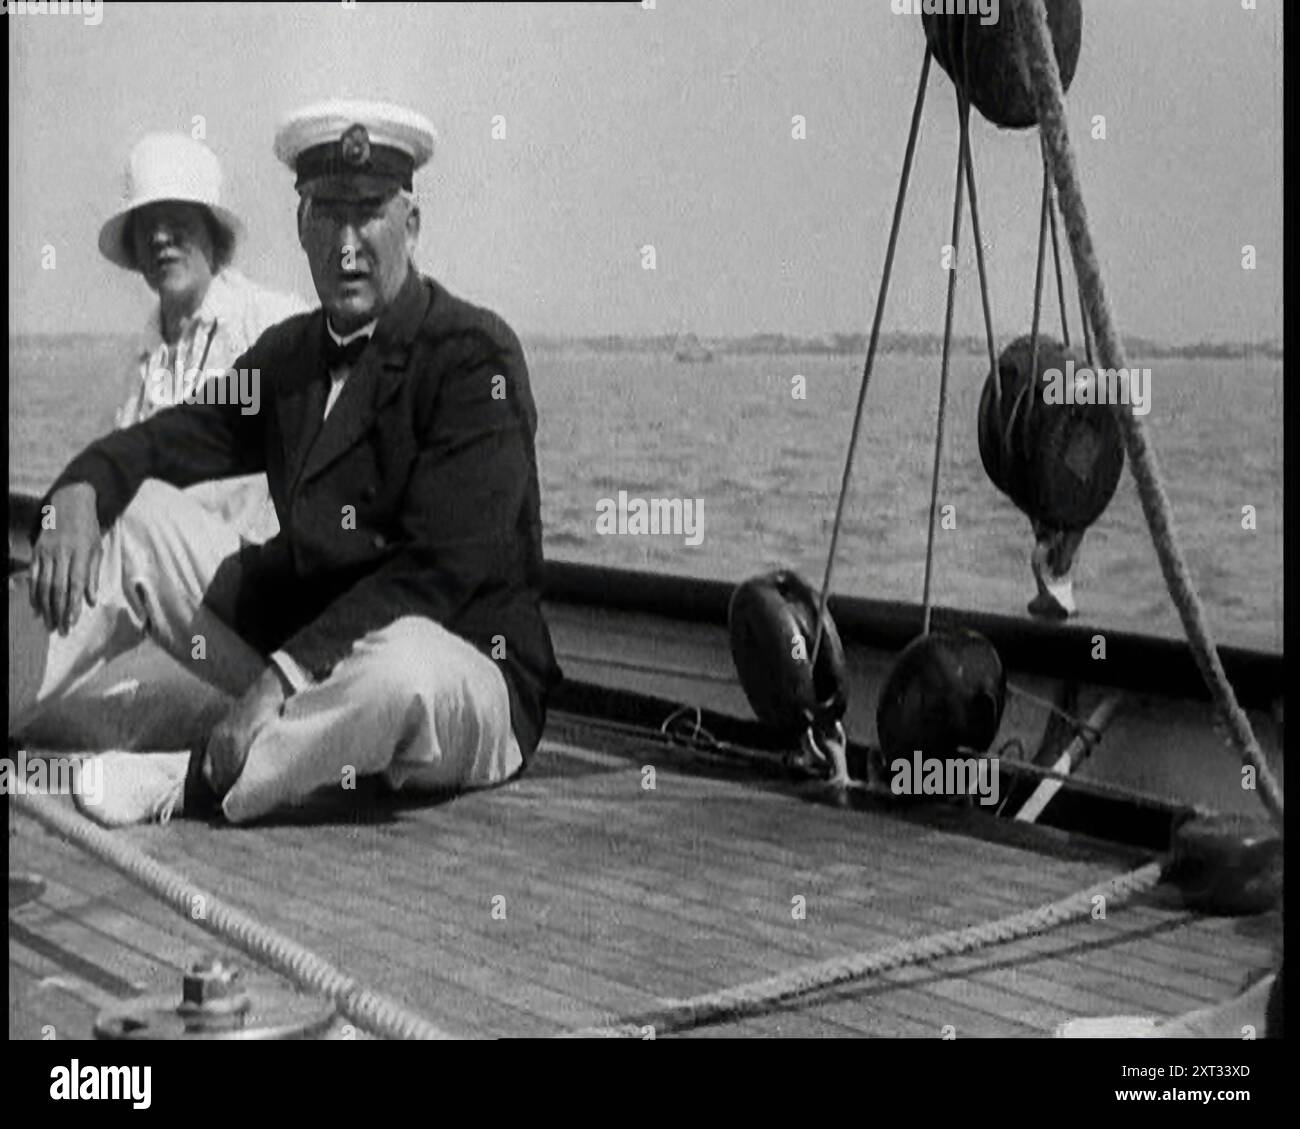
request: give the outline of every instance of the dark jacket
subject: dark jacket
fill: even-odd
[[[546,694],[560,676],[540,606],[543,555],[534,441],[536,414],[521,346],[511,329],[494,313],[467,303],[412,271],[322,424],[329,383],[323,360],[324,314],[318,309],[270,328],[232,367],[260,371],[260,411],[243,415],[233,381],[225,403],[185,403],[95,442],[71,462],[49,493],[72,481],[94,485],[101,527],[108,530],[149,476],[180,486],[265,470],[282,531],[263,546],[245,546],[231,626],[266,654],[281,648],[318,679],[327,676],[360,637],[405,615],[425,615],[500,661],[509,688],[513,728],[525,757],[532,756],[544,725]]]

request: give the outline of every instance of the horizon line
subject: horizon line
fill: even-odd
[[[691,342],[721,344],[750,343],[760,339],[781,342],[824,345],[866,343],[868,335],[860,331],[832,331],[805,333],[782,331],[764,331],[706,334],[671,331],[619,331],[575,332],[516,329],[519,338],[563,343],[604,342],[648,343],[653,342]],[[1124,333],[1123,342],[1167,349],[1211,348],[1281,348],[1284,339],[1279,335],[1263,339],[1239,338],[1223,339],[1207,338],[1179,341],[1151,338],[1139,333]],[[7,336],[10,342],[38,339],[98,338],[103,339],[130,339],[139,336],[139,330],[84,330],[62,331],[40,330],[11,330]],[[931,331],[906,331],[881,329],[879,338],[925,343],[941,343],[942,334]],[[984,345],[984,335],[972,333],[952,334],[953,343]],[[1056,339],[1052,333],[1044,333],[1044,339]]]

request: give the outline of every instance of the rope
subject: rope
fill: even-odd
[[[1064,785],[1069,775],[1092,755],[1102,738],[1103,732],[1122,705],[1122,696],[1114,693],[1101,701],[1085,725],[1078,729],[1074,738],[1056,757],[1050,767],[1052,772],[1061,774],[1057,779],[1043,779],[1015,816],[1018,822],[1034,822]]]
[[[1054,200],[1049,199],[1049,214],[1051,242],[1061,320],[1063,347],[1068,351],[1071,347],[1064,282],[1059,244],[1056,211]],[[1044,166],[1047,170],[1046,157],[1044,153]]]
[[[815,669],[821,644],[836,551],[854,458],[862,424],[864,404],[877,347],[880,328],[890,280],[905,199],[921,120],[932,53],[926,47],[913,112],[891,227],[870,338],[839,493],[818,607],[818,616],[810,664]]]
[[[935,450],[931,489],[923,590],[923,614],[922,635],[929,635],[931,618],[931,593],[935,528],[942,451],[946,413],[951,340],[958,269],[958,250],[969,132],[969,104],[959,91],[958,102],[959,128],[959,145],[951,231],[952,263],[948,281],[941,365],[939,399],[936,424]]]
[[[1007,686],[1007,694],[1013,694],[1038,705],[1045,710],[1062,718],[1074,728],[1076,732],[1083,732],[1090,728],[1087,722],[1080,719],[1066,710],[1062,709],[1050,700],[1018,687],[1008,681]]]
[[[1022,387],[1007,418],[1002,435],[1003,463],[1009,463],[1012,459],[1012,447],[1017,419],[1022,403],[1038,388],[1037,367],[1045,253],[1049,208],[1049,170],[1044,152],[1043,159],[1043,179],[1036,267],[1030,340],[1030,381]]]
[[[1168,590],[1180,616],[1194,656],[1243,763],[1254,769],[1260,798],[1280,830],[1283,823],[1283,795],[1225,673],[1205,617],[1205,613],[1176,536],[1171,509],[1153,448],[1149,444],[1141,417],[1116,405],[1113,409],[1122,429],[1132,472]],[[1042,0],[1015,0],[1013,8],[1036,99],[1042,140],[1049,155],[1081,292],[1085,297],[1085,315],[1095,331],[1099,358],[1105,368],[1128,369],[1123,347],[1107,297],[1090,229],[1064,113],[1063,94]]]
[[[1078,291],[1082,332],[1084,340],[1086,360],[1090,368],[1094,365],[1093,345],[1081,286]]]
[[[998,361],[991,315],[991,307],[976,189],[976,181],[973,169],[972,149],[968,138],[965,160],[966,175],[972,225],[972,231],[976,252],[977,269],[986,334],[986,339],[989,356],[990,370],[993,375],[993,398],[995,409],[1000,411],[1002,396],[1002,383],[1000,367]],[[959,99],[965,97],[959,88]]]
[[[10,803],[20,812],[121,873],[204,930],[224,940],[299,985],[333,1000],[341,1016],[374,1035],[392,1039],[449,1039],[454,1037],[397,1003],[370,990],[311,951],[195,885],[179,873],[159,863],[126,840],[100,828],[54,800],[42,802],[26,795],[12,794]],[[194,918],[191,911],[199,898],[206,907],[204,917]]]
[[[744,766],[753,768],[764,765],[790,766],[790,754],[762,752],[718,738],[703,724],[701,707],[694,705],[681,705],[675,709],[653,730],[645,724],[593,716],[582,716],[584,726],[620,736],[658,744],[731,767]],[[554,746],[554,742],[544,738],[543,745]],[[690,728],[690,733],[681,731],[684,725]]]
[[[661,724],[659,732],[672,744],[684,744],[693,747],[698,741],[702,732],[706,735],[706,739],[716,744],[716,740],[706,727],[702,727],[702,711],[699,706],[692,707],[684,704],[667,716]],[[694,712],[694,727],[689,737],[681,737],[673,731],[673,726],[681,719]]]
[[[1050,170],[1044,153],[1042,157],[1043,172],[1036,270],[1034,289],[1031,331],[1031,362],[1029,371],[1031,375],[1031,384],[1037,388],[1038,378],[1037,362],[1041,319],[1041,309],[1044,271],[1045,267],[1045,253],[1050,197]]]
[[[1154,887],[1160,880],[1162,864],[1152,863],[1054,902],[986,923],[901,942],[872,953],[854,954],[812,964],[754,982],[674,1002],[635,1018],[626,1018],[568,1033],[566,1037],[644,1037],[645,1028],[651,1027],[655,1036],[771,1012],[782,1004],[811,993],[877,976],[900,968],[914,966],[1041,934],[1070,921],[1090,916],[1097,896],[1105,897],[1108,910]]]

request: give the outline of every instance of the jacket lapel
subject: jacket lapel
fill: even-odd
[[[319,310],[310,323],[303,344],[300,366],[275,398],[280,425],[280,434],[285,471],[286,495],[290,496],[295,492],[309,449],[320,431],[327,391],[327,375],[323,373],[322,338],[324,331],[324,312]]]
[[[372,349],[368,349],[348,377],[328,417],[318,426],[315,441],[309,446],[299,480],[304,483],[319,474],[354,445],[372,425],[377,411],[377,395],[380,375],[388,373]],[[399,365],[396,380],[390,380],[384,386],[392,391],[400,383],[401,369]],[[324,412],[324,394],[315,415],[318,421]],[[327,392],[327,379],[316,382],[323,392]]]
[[[378,414],[402,385],[415,335],[427,311],[432,294],[413,268],[394,304],[380,320],[371,343],[346,381],[327,419],[317,429],[314,443],[309,441],[295,486],[320,474],[361,439],[370,428]],[[322,372],[321,345],[317,337],[314,367],[321,377],[313,382],[319,394],[319,404],[312,404],[310,391],[303,410],[313,411],[318,422],[323,414],[329,375]]]

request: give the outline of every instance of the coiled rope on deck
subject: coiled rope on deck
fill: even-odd
[[[994,921],[899,943],[878,951],[833,958],[750,983],[670,1003],[636,1018],[615,1020],[609,1024],[565,1033],[563,1037],[644,1037],[647,1027],[656,1036],[767,1013],[796,998],[907,967],[914,966],[1041,934],[1067,922],[1091,915],[1097,897],[1105,897],[1108,910],[1159,884],[1162,864],[1151,863],[1060,900]]]
[[[1242,761],[1254,770],[1260,798],[1280,831],[1283,823],[1283,794],[1264,757],[1263,752],[1227,678],[1175,532],[1172,513],[1153,448],[1149,446],[1142,418],[1121,405],[1113,405],[1124,439],[1138,493],[1169,593],[1181,618],[1191,650]],[[1127,362],[1106,293],[1091,235],[1074,156],[1065,119],[1064,98],[1043,0],[1015,0],[1012,7],[1037,106],[1042,140],[1055,176],[1059,204],[1074,259],[1076,278],[1086,305],[1085,330],[1090,323],[1101,367],[1127,370]]]
[[[144,853],[119,835],[105,831],[57,801],[16,794],[10,796],[15,809],[115,869],[196,924],[301,986],[333,1000],[340,1015],[367,1032],[388,1039],[452,1039],[451,1035],[392,1000],[374,992],[315,953],[242,912]],[[204,906],[203,916],[194,918],[192,910],[200,897]]]

